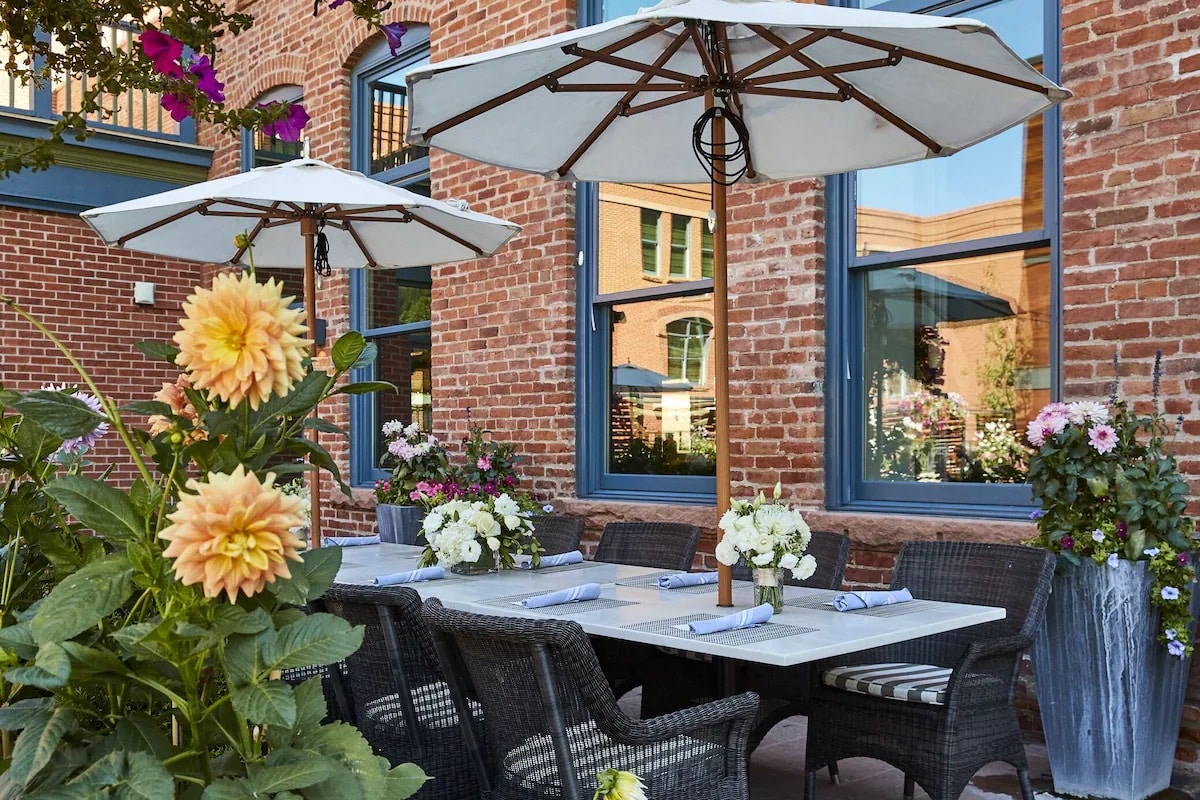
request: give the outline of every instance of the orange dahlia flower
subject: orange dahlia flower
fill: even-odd
[[[292,299],[282,297],[282,286],[273,280],[261,285],[245,273],[222,273],[215,278],[211,290],[197,289],[183,306],[185,317],[173,340],[181,347],[175,363],[186,369],[194,388],[208,390],[235,408],[246,399],[255,410],[273,394],[284,396],[304,374],[301,362],[312,342],[304,337],[303,311],[287,308]]]
[[[190,480],[187,487],[196,493],[182,496],[176,511],[169,516],[172,524],[159,533],[159,537],[170,542],[163,555],[174,560],[175,573],[185,585],[203,583],[205,596],[215,597],[225,590],[230,602],[235,602],[239,592],[250,597],[278,578],[291,578],[287,560],[301,561],[298,551],[304,545],[289,529],[305,524],[301,498],[287,495],[274,487],[274,474],[269,474],[262,484],[255,474],[239,466],[232,474],[210,473],[206,483]]]
[[[167,404],[171,409],[173,415],[187,419],[194,424],[198,421],[197,411],[186,395],[186,390],[191,388],[191,382],[186,374],[180,374],[174,383],[163,383],[161,389],[153,395],[153,399]],[[151,415],[149,419],[151,436],[172,429],[172,423],[170,419],[162,415]],[[205,439],[207,435],[205,429],[193,428],[188,434],[186,439],[188,443]]]

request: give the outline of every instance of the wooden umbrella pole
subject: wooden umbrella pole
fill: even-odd
[[[300,219],[300,230],[305,242],[304,297],[308,335],[314,342],[314,356],[315,354],[316,324],[317,317],[316,308],[315,252],[318,223],[314,216],[305,216]],[[317,548],[321,547],[321,498],[319,469],[312,467],[308,473],[310,496],[310,548]],[[318,432],[315,428],[309,431],[313,443],[318,443]],[[313,416],[318,412],[314,407]]]
[[[715,220],[713,264],[714,308],[713,342],[715,349],[715,384],[717,514],[718,520],[730,507],[731,490],[729,394],[727,256],[727,187],[719,170],[725,151],[725,123],[722,116],[716,116],[713,121],[713,150],[714,154],[712,186],[713,209]],[[718,563],[718,607],[732,607],[732,567]],[[722,535],[718,528],[718,542]]]

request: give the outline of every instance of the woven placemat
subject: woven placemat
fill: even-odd
[[[902,616],[927,610],[930,601],[914,600],[896,604],[839,612],[829,604],[833,594],[811,594],[809,595],[788,599],[785,594],[784,605],[787,606],[822,611],[885,618]]]
[[[527,570],[530,574],[539,575],[551,574],[582,569],[587,569],[599,566],[597,563],[584,561],[578,563],[563,565],[545,567]]]
[[[636,602],[601,597],[593,600],[579,601],[525,610],[554,616],[571,615],[638,604]],[[520,601],[543,594],[538,592],[526,592],[517,594],[477,601],[482,605],[510,610],[514,609]]]
[[[702,635],[697,635],[672,627],[696,621],[714,619],[718,615],[708,614],[694,614],[664,620],[660,620],[623,626],[624,629],[664,635],[687,640],[702,641],[731,646],[750,644],[816,632],[818,628],[804,627],[772,622],[754,627]]]
[[[634,577],[616,581],[617,585],[626,586],[631,588],[654,589],[659,589],[657,582],[660,576],[681,574],[677,571],[664,571],[646,575]],[[666,590],[674,593],[687,594],[703,594],[717,591],[718,584],[711,583]]]

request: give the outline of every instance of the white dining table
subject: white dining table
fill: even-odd
[[[591,635],[706,654],[721,658],[780,666],[793,666],[1005,618],[1005,608],[917,600],[860,611],[836,612],[829,603],[836,591],[784,586],[784,610],[762,626],[706,635],[693,635],[684,630],[688,621],[733,613],[753,606],[753,588],[749,582],[734,582],[733,608],[718,608],[715,584],[687,589],[664,590],[653,585],[655,576],[676,573],[660,569],[594,562],[573,565],[535,570],[504,570],[487,575],[461,576],[447,572],[444,579],[402,584],[417,591],[423,599],[438,598],[446,607],[474,613],[510,617],[571,619]],[[408,545],[382,544],[344,547],[338,583],[371,584],[376,577],[415,569],[423,548]],[[600,599],[531,609],[519,605],[520,599],[586,583],[602,585]]]

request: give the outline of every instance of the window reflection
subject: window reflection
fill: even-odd
[[[1042,229],[1043,225],[1043,124],[1040,116],[1022,126],[1006,131],[949,157],[858,172],[856,255],[864,256]],[[967,14],[992,26],[1006,43],[1040,69],[1042,61],[1042,0],[1004,0]]]
[[[375,419],[385,422],[391,420],[416,422],[423,431],[430,431],[432,426],[431,339],[428,330],[405,334],[374,338],[378,349],[376,380],[388,381],[397,387],[397,392],[378,392],[373,395],[376,410]],[[381,432],[376,430],[375,452],[380,455],[386,452]]]
[[[430,63],[426,57],[394,71],[372,82],[370,88],[372,100],[370,126],[370,172],[374,174],[412,163],[428,156],[428,147],[409,145],[404,139],[407,122],[407,91],[405,76],[411,70]]]
[[[667,282],[693,281],[712,277],[713,239],[706,223],[711,203],[708,185],[653,185],[602,183],[600,187],[599,220],[599,287],[602,294],[648,288]]]
[[[864,276],[864,478],[868,480],[1018,483],[1025,480],[1029,451],[1022,438],[1025,425],[1050,398],[1050,251],[1037,249],[873,271]]]
[[[711,337],[713,300],[711,293],[694,296],[624,304],[613,307],[610,358],[610,471],[620,473],[713,475],[715,467],[715,410],[713,365],[708,357]]]

